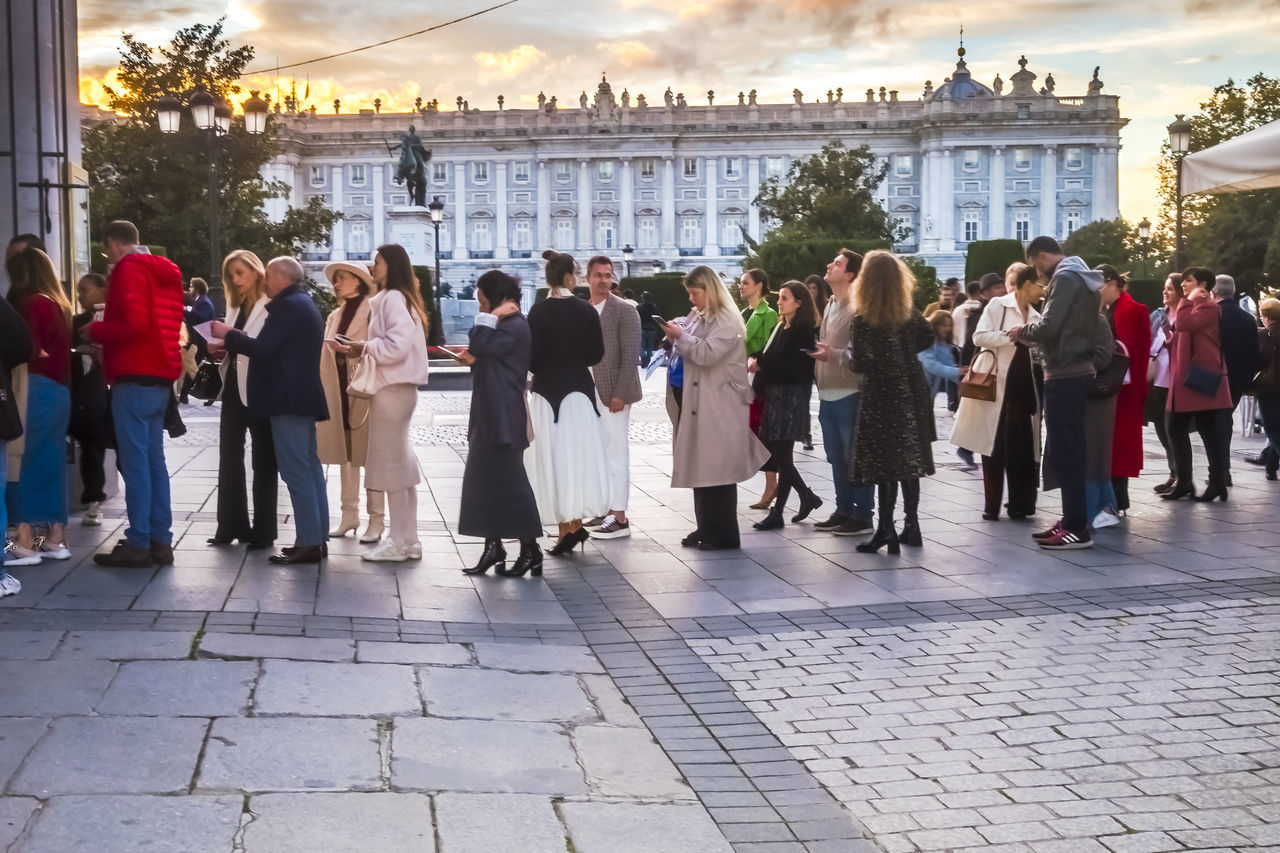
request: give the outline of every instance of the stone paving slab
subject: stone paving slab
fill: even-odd
[[[0,849],[9,850],[11,845],[18,839],[31,817],[40,807],[40,802],[32,798],[10,797],[0,797]]]
[[[541,673],[562,672],[602,674],[604,670],[596,657],[586,648],[580,647],[519,643],[477,643],[474,647],[477,660],[483,666],[519,672],[536,672]]]
[[[355,644],[352,640],[338,639],[263,636],[258,635],[223,633],[208,633],[201,640],[196,655],[203,657],[246,658],[273,658],[314,661],[354,661]]]
[[[239,715],[247,710],[253,685],[258,675],[258,665],[254,662],[198,661],[144,661],[125,662],[96,709],[98,714],[149,717],[214,717]]]
[[[584,722],[598,717],[598,712],[590,702],[575,678],[571,675],[516,673],[494,670],[423,667],[421,671],[422,692],[429,715],[454,718],[471,717],[500,720]]]
[[[374,793],[274,793],[253,796],[249,807],[253,817],[246,827],[243,846],[245,853],[368,853],[434,853],[436,848],[430,799],[418,794]]]
[[[385,785],[377,724],[371,720],[309,718],[283,719],[261,718],[227,718],[214,721],[195,787],[203,792],[246,791],[366,791],[382,789]]]
[[[73,631],[68,633],[56,652],[55,658],[83,658],[109,660],[184,659],[190,655],[195,635],[194,631],[171,632],[153,631]]]
[[[73,851],[93,851],[97,853],[134,853],[151,850],[173,853],[229,853],[239,827],[242,805],[239,797],[83,796],[60,796],[51,798],[39,814],[26,838],[14,848],[13,853],[69,853]]]
[[[0,660],[0,682],[6,689],[0,691],[0,716],[57,716],[90,713],[118,670],[116,664],[103,661],[84,660],[24,661]]]
[[[397,722],[393,739],[392,786],[397,790],[549,794],[562,796],[588,793],[588,789],[567,737],[558,726],[545,723],[467,720],[411,719]]]
[[[263,673],[254,696],[255,711],[261,715],[361,717],[422,714],[422,708],[413,667],[404,665],[365,663],[330,663],[268,660],[263,663]]]
[[[357,643],[357,660],[363,663],[427,664],[445,666],[473,664],[471,649],[461,644],[433,643],[412,643],[369,641],[362,640]]]
[[[575,727],[571,737],[592,788],[607,796],[669,800],[693,800],[693,793],[663,750],[644,729],[597,725]]]
[[[697,806],[565,802],[560,808],[570,832],[576,853],[652,853],[657,850],[680,851],[684,853],[730,853],[733,849],[703,809]]]
[[[441,853],[474,853],[478,851],[520,851],[524,853],[563,853],[568,849],[565,830],[558,820],[552,800],[542,796],[499,794],[472,794],[446,793],[434,797]]]
[[[44,719],[10,718],[0,718],[0,791],[4,791],[4,785],[19,767],[26,756],[47,730],[49,721]]]

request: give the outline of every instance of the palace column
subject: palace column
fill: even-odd
[[[719,257],[718,232],[718,175],[719,157],[705,157],[703,161],[705,176],[705,229],[703,254],[708,257]]]
[[[1007,237],[1005,189],[1005,177],[1004,146],[993,146],[991,153],[991,167],[989,193],[989,231],[987,235],[989,239],[1002,239]]]
[[[952,147],[944,147],[939,158],[939,180],[937,186],[937,194],[939,202],[940,230],[939,250],[943,252],[952,252],[956,251],[955,192],[955,169]]]
[[[373,249],[386,243],[385,236],[385,191],[384,184],[386,168],[384,164],[378,163],[369,165],[372,173],[373,211]]]
[[[346,260],[345,243],[345,220],[338,219],[332,224],[331,239],[331,260],[336,261]],[[343,174],[344,170],[342,166],[334,166],[331,170],[332,184],[333,188],[331,209],[342,213],[344,205],[344,193]]]
[[[676,250],[675,233],[675,184],[674,155],[663,155],[663,199],[661,227],[662,228],[661,247],[663,252],[674,254]]]
[[[760,192],[760,157],[748,158],[748,181],[749,191],[748,212],[748,233],[751,238],[757,241],[761,241],[759,209],[753,202]]]
[[[631,157],[622,157],[620,162],[621,172],[620,242],[622,246],[630,245],[634,247],[636,242],[635,225],[634,182],[634,175]]]
[[[545,160],[537,159],[537,245],[533,256],[538,257],[542,251],[552,247],[551,233],[549,173],[547,164]]]
[[[578,222],[577,247],[580,252],[589,252],[593,248],[591,187],[590,172],[590,160],[586,158],[578,158],[579,168],[577,198],[577,216]]]
[[[508,216],[507,170],[508,166],[507,162],[499,160],[495,163],[496,181],[496,193],[495,222],[496,238],[494,259],[501,260],[509,258],[508,241],[509,237]]]
[[[469,257],[467,248],[468,244],[466,201],[466,164],[463,160],[455,163],[455,188],[454,233],[453,260],[465,260]]]
[[[1057,237],[1057,172],[1056,145],[1044,145],[1041,160],[1041,213],[1040,234]]]

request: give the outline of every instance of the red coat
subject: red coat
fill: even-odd
[[[180,269],[171,261],[158,255],[126,254],[111,271],[103,320],[89,325],[89,335],[103,346],[104,379],[111,385],[123,376],[143,376],[176,381],[181,372],[179,333],[183,320],[183,295]]]
[[[1220,346],[1219,318],[1220,308],[1211,296],[1194,303],[1188,298],[1180,302],[1173,323],[1173,335],[1170,347],[1170,383],[1167,407],[1169,411],[1186,412],[1233,408]],[[1191,364],[1193,349],[1195,363],[1223,376],[1216,393],[1210,396],[1195,391],[1182,384]]]
[[[1146,309],[1126,292],[1122,292],[1112,308],[1112,317],[1116,339],[1125,345],[1130,357],[1129,384],[1122,386],[1116,399],[1111,472],[1113,477],[1138,477],[1143,466],[1143,440],[1144,404],[1148,390],[1146,375],[1151,344],[1150,320]]]

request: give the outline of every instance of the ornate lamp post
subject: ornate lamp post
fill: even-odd
[[[624,265],[625,276],[629,278],[631,275],[631,264],[634,254],[634,248],[629,243],[621,249]]]
[[[439,240],[440,226],[443,216],[445,205],[438,196],[434,196],[432,202],[427,205],[434,230],[434,242],[435,285],[434,289],[435,303],[437,321],[435,325],[436,329],[432,336],[433,340],[438,343],[444,343],[444,338],[442,326],[440,254]]]
[[[1175,158],[1176,170],[1176,198],[1175,202],[1176,220],[1174,266],[1176,272],[1182,270],[1184,262],[1183,251],[1183,224],[1182,175],[1183,161],[1189,151],[1192,127],[1182,114],[1177,114],[1175,121],[1167,127],[1170,149]]]
[[[232,110],[230,105],[203,89],[197,89],[189,95],[187,104],[194,124],[203,135],[208,166],[208,184],[207,188],[209,239],[209,270],[210,296],[221,311],[224,306],[221,279],[221,253],[218,206],[217,158],[220,140],[228,136],[232,125]],[[172,95],[164,95],[156,102],[156,115],[159,128],[165,135],[174,135],[179,132],[181,124],[182,102]],[[265,132],[269,107],[254,91],[243,105],[246,131],[255,136]]]
[[[1137,224],[1138,233],[1142,249],[1142,254],[1144,265],[1144,273],[1149,277],[1151,273],[1150,264],[1149,241],[1151,230],[1151,222],[1144,216],[1142,220]]]

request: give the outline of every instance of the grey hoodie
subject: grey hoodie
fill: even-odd
[[[1093,360],[1100,300],[1099,293],[1104,281],[1102,272],[1089,268],[1080,257],[1065,257],[1055,268],[1048,286],[1041,320],[1022,327],[1018,334],[1019,340],[1039,346],[1047,379],[1093,374]]]

